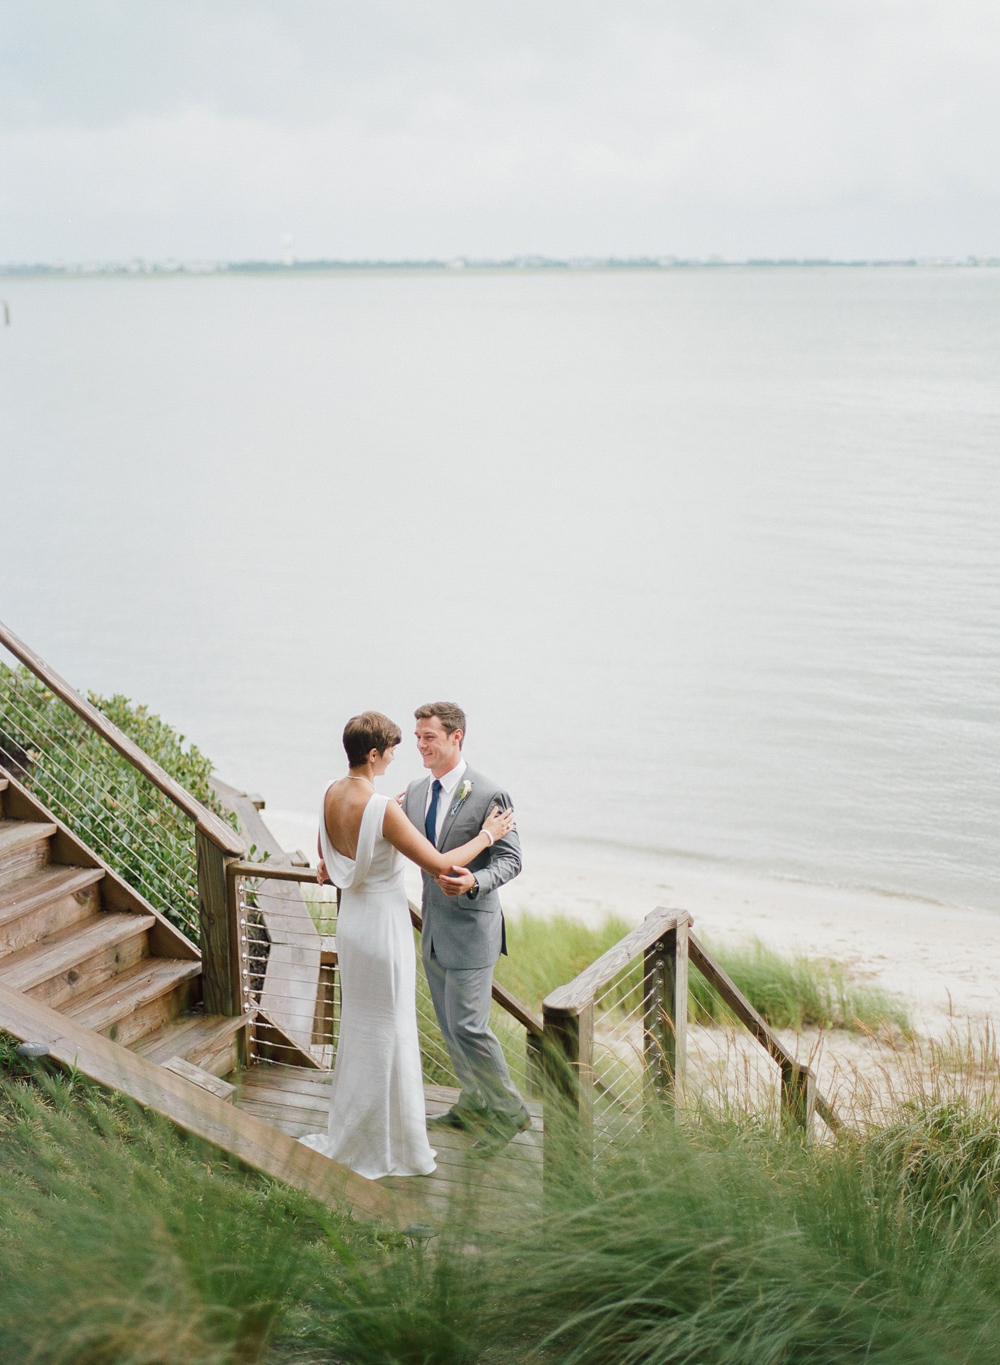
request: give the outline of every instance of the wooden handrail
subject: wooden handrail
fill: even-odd
[[[208,840],[227,856],[241,856],[247,851],[244,841],[229,825],[195,798],[91,703],[74,690],[71,686],[0,621],[0,642],[66,704],[191,819]]]
[[[693,920],[687,911],[658,908],[648,914],[642,923],[586,968],[570,982],[555,989],[544,999],[544,1008],[570,1014],[579,1014],[590,1004],[602,987],[606,985],[630,962],[642,956],[648,948],[670,930],[682,923],[691,924]]]
[[[240,861],[228,863],[227,874],[230,878],[245,877],[302,882],[316,882],[316,870],[269,863],[252,863]],[[492,998],[531,1034],[541,1038],[544,1031],[542,1021],[499,983],[494,981],[492,985]],[[407,901],[411,922],[416,929],[422,932],[423,922],[421,911],[413,902]]]
[[[284,863],[268,861],[260,862],[234,861],[227,864],[227,874],[230,878],[247,877],[285,881],[317,883],[316,868],[294,866]]]
[[[633,961],[642,960],[655,943],[671,930],[693,922],[687,911],[657,908],[641,924],[568,983],[555,989],[544,1000],[545,1017],[561,1028],[560,1020],[587,1019],[587,1035],[592,1029],[593,1004],[600,991]],[[807,1082],[811,1088],[815,1079],[811,1069],[799,1063],[724,970],[711,956],[693,933],[687,932],[687,952],[691,960],[737,1018],[755,1037],[781,1069],[783,1094]],[[815,1109],[835,1134],[843,1130],[843,1124],[828,1100],[816,1091],[814,1095]]]
[[[710,955],[694,934],[689,934],[689,954],[692,962],[713,987],[725,1003],[767,1051],[784,1072],[792,1069],[809,1070],[801,1066],[720,965]],[[839,1133],[844,1126],[830,1103],[817,1091],[815,1097],[815,1109],[834,1133]]]

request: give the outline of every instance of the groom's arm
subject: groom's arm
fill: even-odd
[[[473,873],[477,887],[468,893],[470,899],[475,899],[496,889],[514,879],[521,871],[521,850],[518,835],[515,828],[507,835],[497,841],[489,851],[489,864],[485,867]]]
[[[450,896],[466,895],[470,900],[475,900],[514,879],[521,871],[521,849],[516,827],[505,836],[499,839],[480,857],[487,860],[485,865],[460,877],[443,876],[437,879],[443,890]],[[504,791],[497,791],[488,801],[484,815],[496,805],[505,810],[513,806],[509,794]]]

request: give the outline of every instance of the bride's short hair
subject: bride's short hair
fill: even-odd
[[[397,724],[378,711],[367,711],[349,719],[343,733],[343,743],[351,768],[365,763],[372,749],[376,749],[381,757],[387,749],[397,746],[401,742],[402,732]]]

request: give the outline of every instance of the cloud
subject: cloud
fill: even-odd
[[[505,255],[514,252],[772,255],[1000,252],[1000,9],[974,0],[775,0],[656,4],[640,0],[473,4],[451,0],[347,0],[343,3],[105,3],[5,4],[0,106],[1,259],[157,256],[276,257],[282,232],[292,232],[300,256]]]

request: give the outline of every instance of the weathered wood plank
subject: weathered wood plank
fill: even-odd
[[[13,953],[34,943],[46,941],[59,931],[99,913],[101,908],[99,883],[103,875],[100,869],[67,867],[50,864],[32,876],[0,891],[0,954]]]
[[[221,1099],[225,1102],[231,1102],[236,1087],[230,1083],[203,1070],[180,1056],[175,1056],[162,1063],[164,1068],[178,1075]]]
[[[281,1064],[265,1061],[247,1070],[241,1078],[241,1092],[252,1096],[264,1091],[276,1097],[287,1098],[294,1104],[297,1096],[314,1097],[324,1103],[328,1103],[331,1087],[331,1072],[316,1072],[316,1081],[311,1081],[305,1068],[290,1068],[298,1072],[305,1072],[305,1075],[287,1076],[274,1075],[273,1071]]]
[[[270,1121],[280,1121],[303,1127],[306,1132],[323,1132],[327,1128],[328,1110],[326,1106],[315,1107],[271,1100],[255,1094],[251,1099],[240,1094],[235,1102],[238,1108],[253,1112]]]
[[[670,930],[644,952],[644,1062],[649,1094],[654,1102],[668,1100],[675,1104],[682,1103],[685,1077],[688,1001],[688,924],[681,920],[674,929]]]
[[[240,984],[236,923],[230,902],[231,885],[227,881],[227,856],[199,829],[196,833],[199,914],[203,975],[202,995],[207,1012],[227,1016],[235,1016],[243,1013],[243,994]]]
[[[213,1020],[218,1020],[221,1016],[209,1016],[193,1012],[176,1019],[138,1040],[132,1046],[132,1050],[158,1065],[175,1055],[186,1055],[188,1044],[205,1035],[207,1024]],[[235,1019],[227,1019],[226,1023],[239,1024]]]
[[[70,925],[43,942],[30,944],[6,956],[0,963],[0,980],[14,989],[29,992],[49,983],[53,984],[53,992],[39,996],[55,1006],[63,1000],[82,993],[114,973],[115,960],[119,955],[122,966],[130,965],[144,956],[147,931],[155,921],[152,916],[109,913],[97,913],[90,920]],[[72,972],[72,980],[51,981]],[[58,998],[50,998],[56,987],[61,987]],[[104,959],[110,953],[110,965]]]
[[[249,877],[263,881],[272,880],[315,884],[317,880],[316,870],[306,867],[294,866],[290,864],[269,860],[264,863],[255,863],[243,861],[233,861],[229,866],[229,874],[234,877]]]

